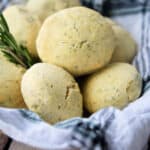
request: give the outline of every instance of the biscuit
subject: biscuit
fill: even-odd
[[[87,78],[82,85],[83,95],[85,108],[90,112],[92,113],[98,111],[99,109],[111,106],[114,106],[120,109],[124,107],[129,103],[137,99],[140,95],[142,87],[142,80],[139,74],[135,68],[135,67],[129,64],[125,63],[114,63],[109,65],[105,68],[93,74],[88,77]]]
[[[27,71],[23,77],[22,83],[21,86],[23,96],[26,104],[30,110],[35,112],[39,114],[44,120],[50,123],[56,123],[56,122],[71,118],[73,117],[82,116],[82,102],[83,104],[82,97],[78,85],[72,76],[62,68],[49,64],[44,63],[40,63],[34,65]]]
[[[108,64],[112,56],[112,54],[116,45],[115,40],[114,33],[111,27],[99,13],[93,10],[83,7],[73,7],[75,8],[70,8],[60,11],[49,17],[46,20],[42,26],[37,39],[37,50],[40,58],[44,62],[57,65],[62,67],[75,76],[79,76],[91,73],[98,69],[103,67]]]

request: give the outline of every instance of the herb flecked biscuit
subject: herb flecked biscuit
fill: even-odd
[[[23,6],[13,5],[15,6],[10,6],[5,9],[3,13],[4,16],[8,24],[10,31],[13,35],[17,41],[19,43],[27,47],[29,51],[34,57],[38,57],[35,44],[36,38],[39,30],[41,26],[41,23],[38,17],[34,15],[29,13]]]
[[[22,84],[22,92],[25,102],[29,109],[37,113],[45,120],[50,123],[56,123],[56,122],[71,118],[71,117],[82,116],[82,98],[78,85],[72,76],[62,68],[49,64],[43,63],[39,63],[34,65],[27,71],[23,77]]]
[[[21,94],[21,89],[20,85],[23,74],[24,74],[25,70],[24,68],[18,65],[16,65],[3,59],[5,57],[0,58],[0,107],[20,108],[26,108],[26,106],[24,102],[23,98]]]
[[[27,7],[27,9],[33,13],[37,14],[42,22],[43,21],[46,20],[44,19],[56,12],[63,9],[76,6],[80,6],[81,5],[80,0],[29,0],[26,7]]]
[[[113,53],[111,62],[131,62],[136,54],[137,52],[136,48],[137,48],[136,42],[134,40],[128,32],[120,26],[108,18],[106,18],[106,20],[112,27],[112,28],[114,31],[116,38],[116,47],[114,53]]]
[[[46,20],[42,26],[37,39],[37,49],[39,56],[43,62],[54,64],[60,66],[64,68],[72,74],[76,76],[84,75],[92,72],[108,64],[112,56],[115,46],[115,40],[114,33],[111,27],[99,13],[90,9],[83,7],[73,7],[75,8],[70,8],[60,11],[49,17]]]
[[[133,101],[140,96],[141,91],[142,87],[142,80],[139,74],[135,68],[135,67],[129,64],[125,63],[115,63],[109,65],[105,68],[93,74],[88,77],[87,78],[83,84],[83,92],[84,104],[87,110],[92,113],[97,111],[102,108],[110,106],[114,106],[119,108],[123,108],[125,106],[130,102]]]

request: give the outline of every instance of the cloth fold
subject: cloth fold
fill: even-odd
[[[37,115],[32,112],[25,110],[10,109],[0,108],[0,129],[6,134],[11,137],[15,140],[38,148],[49,150],[71,150],[75,149],[88,150],[148,150],[148,140],[150,136],[150,1],[148,0],[102,0],[82,0],[82,4],[86,6],[94,9],[101,12],[103,14],[110,17],[121,25],[130,32],[133,37],[137,42],[138,46],[138,53],[133,62],[136,67],[142,76],[144,81],[143,88],[143,92],[141,97],[134,102],[130,104],[122,110],[113,107],[107,108],[100,110],[92,115],[88,118],[75,118],[61,122],[53,126],[46,123],[40,119]],[[14,0],[2,0],[0,3],[0,7],[1,9],[5,8],[7,3]]]

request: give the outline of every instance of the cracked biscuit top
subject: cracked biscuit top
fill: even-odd
[[[25,74],[23,77],[21,89],[22,89],[22,92],[25,102],[30,110],[35,112],[39,114],[43,119],[50,123],[53,123],[74,117],[82,116],[82,98],[78,85],[72,76],[67,72],[63,69],[54,65],[52,65],[44,63],[38,63],[30,68]]]

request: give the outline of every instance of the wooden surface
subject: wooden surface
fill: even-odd
[[[8,141],[8,137],[6,136],[0,131],[0,150],[4,150],[6,145],[7,145]]]
[[[0,150],[40,150],[42,149],[33,148],[20,143],[13,141],[12,141],[5,135],[0,131]]]

